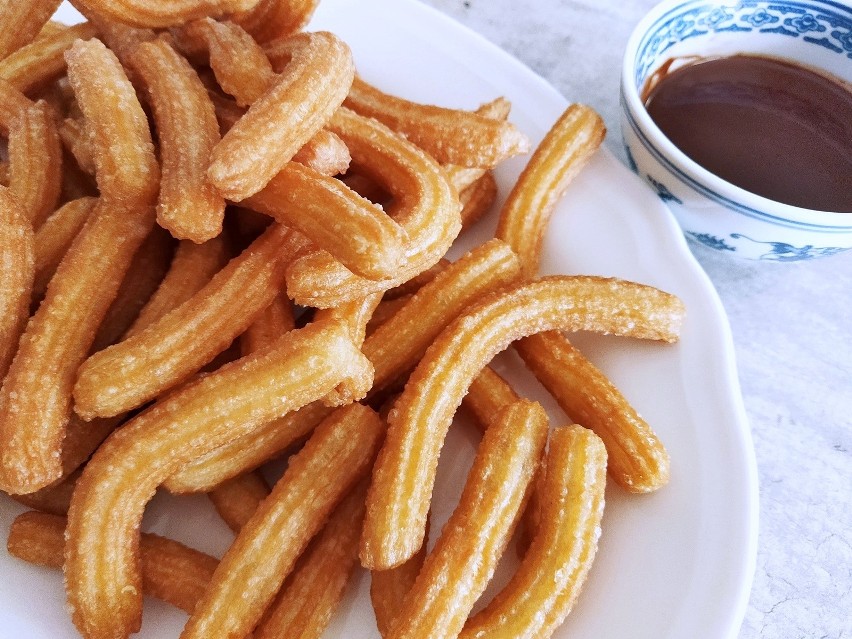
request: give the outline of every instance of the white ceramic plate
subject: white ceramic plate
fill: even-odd
[[[663,439],[673,459],[671,484],[652,496],[632,496],[610,486],[599,552],[583,594],[557,637],[630,637],[634,639],[734,639],[742,621],[754,567],[757,501],[756,475],[750,434],[742,408],[727,321],[714,289],[691,255],[670,213],[644,184],[604,150],[581,175],[554,216],[546,241],[543,272],[613,275],[652,284],[682,296],[689,311],[680,343],[672,346],[579,334],[574,341],[612,378]],[[360,74],[379,86],[412,99],[468,109],[502,94],[513,101],[512,120],[536,142],[566,106],[566,100],[527,68],[486,41],[438,13],[411,0],[324,0],[312,26],[338,32],[352,46]],[[58,572],[26,565],[0,552],[0,636],[60,639],[78,637],[65,612],[62,579]],[[212,554],[222,553],[232,537],[202,496],[182,501],[177,509],[174,498],[158,495],[147,511],[144,528],[175,537]],[[460,490],[475,443],[467,428],[452,429],[440,465],[435,531],[447,517]],[[326,637],[378,637],[367,596],[369,578],[361,572]],[[140,638],[178,637],[186,615],[149,599]],[[4,496],[0,502],[0,534],[5,538],[12,519],[24,509]],[[515,159],[499,169],[498,180],[504,197],[525,160]],[[517,376],[520,365],[511,356],[500,359],[499,366],[538,398],[543,396],[528,380]],[[492,236],[494,215],[465,240],[468,245]],[[497,574],[497,586],[513,568],[508,561]],[[546,402],[556,423],[566,419],[550,402]]]

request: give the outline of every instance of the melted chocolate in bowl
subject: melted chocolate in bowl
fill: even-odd
[[[642,97],[650,116],[668,138],[691,159],[721,178],[753,193],[779,202],[814,210],[852,212],[852,90],[838,81],[797,65],[767,57],[738,55],[730,57],[700,60],[671,71],[672,60],[650,78]]]

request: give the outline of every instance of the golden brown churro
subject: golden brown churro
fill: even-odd
[[[0,76],[25,94],[42,88],[63,74],[66,68],[64,53],[77,39],[85,40],[94,37],[97,32],[92,24],[86,22],[68,27],[63,27],[52,33],[38,38],[34,41],[20,48],[0,61]]]
[[[234,532],[238,532],[253,515],[259,505],[269,494],[270,490],[268,484],[258,472],[248,472],[223,482],[207,494],[219,515]]]
[[[261,190],[323,125],[342,102],[352,81],[354,70],[349,47],[327,31],[293,35],[286,43],[290,60],[274,84],[223,137],[213,150],[208,175],[211,181],[227,199],[239,201]]]
[[[221,22],[208,18],[190,24],[186,28],[190,36],[202,39],[206,46],[210,66],[221,89],[229,95],[233,96],[237,104],[242,107],[248,107],[259,99],[274,83],[277,77],[261,46],[240,26],[232,22]]]
[[[273,225],[247,249],[214,276],[211,281],[183,304],[134,336],[93,355],[80,366],[74,390],[75,410],[84,418],[115,415],[141,405],[195,373],[229,345],[278,294],[282,270],[302,241],[288,229],[279,225]],[[200,341],[193,337],[200,332],[208,337]],[[233,308],[241,308],[241,314],[227,312]],[[159,373],[155,376],[149,375],[152,365]]]
[[[29,306],[35,271],[34,240],[32,225],[24,214],[21,206],[7,187],[0,187],[0,254],[2,258],[0,262],[0,378],[4,377],[18,347],[18,342],[29,315]]]
[[[51,214],[39,228],[35,236],[35,277],[33,285],[33,297],[40,300],[47,287],[48,283],[68,248],[87,220],[96,203],[96,198],[85,197],[69,201]]]
[[[212,631],[227,636],[245,636],[252,630],[313,535],[318,531],[334,507],[361,477],[366,477],[384,431],[383,423],[371,409],[355,403],[338,410],[320,425],[301,451],[291,459],[285,474],[252,518],[244,527],[222,559],[205,594],[181,635],[183,639],[209,636]]]
[[[631,492],[641,493],[655,490],[666,484],[669,478],[670,461],[668,453],[654,432],[605,375],[590,362],[562,335],[555,333],[543,333],[532,339],[521,340],[514,346],[531,371],[552,395],[570,418],[592,430],[604,441],[608,452],[608,469],[611,477],[622,487]]]
[[[116,56],[97,39],[85,41],[78,40],[65,54],[70,81],[78,103],[86,119],[90,137],[95,150],[96,178],[101,196],[117,204],[132,206],[148,206],[156,199],[159,186],[159,167],[154,157],[154,149],[147,118],[138,101],[136,94]],[[110,106],[117,103],[125,106],[117,112]]]
[[[140,332],[189,299],[211,281],[213,276],[227,264],[229,255],[229,248],[224,236],[220,235],[202,244],[197,244],[189,240],[179,242],[168,270],[157,289],[139,313],[131,326],[122,337],[126,339]]]
[[[405,231],[382,211],[353,192],[341,181],[320,174],[309,167],[292,162],[284,166],[261,191],[243,202],[244,206],[266,214],[304,234],[354,273],[373,280],[391,277],[406,265]]]
[[[225,204],[224,200],[207,180],[206,172],[212,150],[220,138],[215,112],[206,90],[192,66],[166,42],[161,39],[140,44],[130,56],[134,69],[145,85],[149,102],[152,106],[158,135],[162,175],[157,210],[157,221],[175,237],[201,243],[221,234]]]
[[[325,525],[298,561],[292,573],[284,583],[276,599],[269,607],[254,632],[255,639],[275,639],[284,636],[300,639],[318,639],[328,624],[344,593],[349,578],[358,562],[358,544],[361,524],[363,519],[368,481],[362,480],[337,507]]]
[[[464,639],[483,638],[498,638],[513,639],[551,636],[571,610],[588,573],[596,551],[604,505],[604,494],[607,454],[602,442],[590,431],[577,426],[555,428],[549,441],[545,477],[540,485],[541,513],[537,532],[513,578],[487,606],[468,620],[461,635]]]
[[[0,5],[0,26],[0,59],[5,58],[16,50],[34,40],[56,10],[62,0],[31,0],[27,2],[20,2],[20,0],[1,0]]]
[[[444,527],[434,549],[427,556],[414,584],[385,637],[391,639],[457,636],[476,601],[486,587],[513,532],[518,516],[547,440],[548,422],[546,414],[538,403],[521,400],[505,409],[499,414],[484,435],[457,507]]]
[[[572,105],[562,115],[550,130],[535,151],[508,197],[502,209],[496,234],[515,249],[522,261],[525,275],[529,278],[537,273],[539,265],[542,239],[552,212],[568,185],[601,144],[605,134],[605,128],[601,117],[591,109],[582,105]]]
[[[296,260],[287,270],[287,292],[297,303],[323,308],[392,288],[434,265],[445,253],[460,231],[460,204],[441,169],[434,161],[416,147],[378,122],[360,116],[342,107],[334,115],[325,127],[346,142],[355,163],[385,188],[396,199],[391,215],[408,235],[405,264],[391,278],[375,281],[357,277],[324,251],[311,252]]]
[[[145,532],[140,539],[140,558],[143,586],[145,593],[191,613],[206,588],[218,562],[215,558],[190,548],[178,542]],[[66,521],[64,517],[36,512],[27,512],[18,516],[12,524],[7,545],[10,554],[30,563],[62,569]]]
[[[66,582],[75,624],[85,636],[126,636],[138,629],[141,615],[141,588],[138,559],[137,531],[144,507],[160,484],[186,462],[252,430],[256,426],[327,394],[344,379],[355,376],[370,384],[370,365],[350,341],[347,332],[337,324],[315,325],[287,333],[270,348],[233,362],[206,376],[198,378],[165,397],[111,435],[90,460],[76,488],[69,513]]]
[[[424,543],[417,553],[400,565],[390,569],[378,571],[371,571],[371,578],[370,597],[376,620],[377,626],[382,637],[387,636],[405,598],[413,586],[422,568],[427,552],[427,545]],[[427,519],[426,538],[429,534],[429,523]]]
[[[55,210],[59,197],[62,181],[62,149],[52,109],[44,101],[39,101],[21,113],[10,128],[8,142],[10,174],[9,187],[36,230],[48,215]]]
[[[473,167],[491,168],[504,159],[529,150],[529,140],[510,123],[486,117],[473,112],[414,103],[382,92],[356,76],[344,105],[361,114],[378,119],[391,128],[402,133],[441,163]]]
[[[375,569],[391,567],[404,561],[420,547],[440,449],[453,416],[473,378],[493,357],[516,339],[547,330],[586,330],[649,339],[672,341],[677,339],[684,308],[679,299],[653,288],[625,281],[595,277],[546,277],[533,283],[512,287],[486,297],[465,312],[436,338],[410,377],[405,389],[390,414],[388,435],[377,463],[370,493],[361,551],[362,564]]]
[[[87,16],[93,14],[113,24],[117,23],[139,27],[160,28],[174,26],[207,16],[219,17],[233,12],[251,10],[259,0],[72,0],[72,4]]]

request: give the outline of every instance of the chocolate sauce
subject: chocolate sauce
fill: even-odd
[[[774,58],[738,55],[730,57],[700,60],[670,71],[667,64],[650,80],[642,96],[649,114],[666,136],[691,159],[723,179],[756,194],[781,202],[805,208],[827,211],[852,212],[852,92],[849,86],[805,68]]]

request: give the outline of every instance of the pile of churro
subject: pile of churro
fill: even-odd
[[[387,93],[358,76],[349,46],[333,33],[306,30],[317,0],[71,0],[87,21],[70,27],[51,21],[59,0],[0,1],[0,300],[0,490],[32,509],[15,519],[7,549],[22,560],[63,569],[71,619],[86,639],[124,638],[140,630],[145,593],[185,610],[190,616],[181,637],[319,637],[332,618],[357,565],[369,569],[376,622],[383,638],[548,637],[566,620],[591,567],[601,529],[606,477],[631,493],[652,492],[668,482],[669,458],[660,440],[603,373],[572,345],[565,333],[585,331],[674,343],[685,311],[678,297],[643,284],[593,276],[538,276],[542,240],[555,205],[605,137],[601,117],[583,105],[569,106],[536,148],[508,119],[510,103],[501,96],[473,111],[416,103]],[[222,558],[213,558],[174,540],[139,532],[145,507],[157,491],[206,494],[236,536]],[[460,406],[483,433],[458,504],[442,530],[428,530],[441,446]],[[494,206],[498,191],[492,170],[509,157],[529,153],[529,162],[500,209],[496,236],[451,262],[445,257],[458,238]],[[568,417],[559,425],[488,365],[496,354],[512,346]],[[478,601],[514,537],[522,557],[515,574],[491,601]],[[266,464],[285,459],[285,471],[270,487]]]

